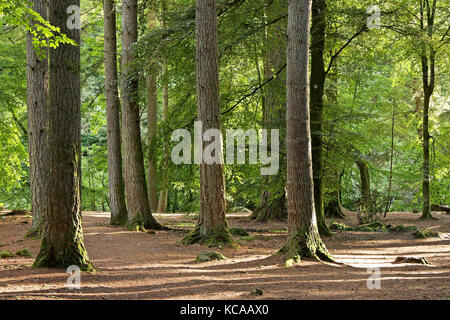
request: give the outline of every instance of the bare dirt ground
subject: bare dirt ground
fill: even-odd
[[[237,237],[241,247],[235,248],[212,249],[222,253],[229,259],[222,261],[194,263],[197,254],[208,249],[199,245],[185,246],[179,243],[185,233],[173,231],[159,231],[153,234],[127,231],[123,228],[110,226],[108,213],[86,212],[83,219],[85,242],[90,258],[99,270],[94,273],[81,273],[81,290],[70,290],[65,287],[68,276],[66,270],[32,269],[33,258],[19,257],[0,259],[0,299],[221,299],[450,299],[450,241],[447,236],[450,231],[450,215],[434,212],[437,221],[416,221],[420,214],[404,213],[391,213],[382,221],[393,226],[400,224],[431,228],[442,233],[440,238],[415,239],[411,233],[367,232],[344,231],[324,240],[328,248],[337,260],[345,264],[336,266],[306,260],[296,267],[287,268],[270,256],[283,245],[286,238],[286,222],[256,223],[243,214],[229,215],[229,227],[242,227],[250,231],[253,240],[247,241]],[[17,216],[0,217],[0,251],[7,250],[14,252],[27,247],[35,258],[39,250],[40,240],[23,239],[30,226],[31,217]],[[155,215],[159,221],[174,228],[189,230],[195,225],[195,218],[182,214]],[[430,262],[430,266],[415,264],[392,264],[397,256],[424,257]],[[368,273],[368,268],[380,268],[381,288],[369,290],[366,281],[374,272]],[[349,213],[343,222],[349,225],[356,225],[355,214]],[[263,295],[253,295],[252,291],[262,289]]]

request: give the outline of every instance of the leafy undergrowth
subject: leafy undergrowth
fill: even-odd
[[[9,258],[14,257],[13,253],[12,252],[8,250],[3,250],[5,251],[1,251],[0,254],[0,258]]]
[[[0,254],[0,258],[3,259],[7,258],[11,258],[15,256],[24,257],[32,257],[31,253],[30,252],[27,248],[25,248],[15,252],[15,254],[8,250],[1,251]]]

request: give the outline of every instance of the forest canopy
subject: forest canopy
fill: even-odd
[[[381,13],[380,28],[364,29],[368,16],[366,12],[372,1],[345,1],[328,2],[324,39],[324,62],[327,78],[324,85],[322,129],[323,152],[322,156],[324,207],[332,200],[339,176],[342,206],[355,211],[361,205],[362,187],[356,158],[361,158],[367,165],[370,178],[370,193],[379,210],[389,203],[389,210],[421,210],[422,192],[422,135],[423,91],[421,61],[417,37],[421,37],[418,1],[387,1],[378,3]],[[158,179],[158,191],[166,180],[168,185],[167,212],[196,212],[199,208],[199,175],[192,165],[175,165],[164,160],[163,146],[174,129],[185,128],[192,131],[196,113],[195,76],[195,8],[192,1],[167,1],[167,8],[162,12],[159,1],[139,1],[138,41],[134,47],[136,77],[141,79],[138,99],[145,166],[153,153],[157,170],[164,179]],[[280,1],[230,1],[218,3],[218,25],[220,96],[223,128],[261,128],[263,124],[262,106],[267,90],[272,90],[264,69],[268,42],[278,42],[281,47],[286,33],[287,7]],[[0,76],[2,80],[0,130],[2,149],[0,156],[0,203],[7,208],[31,208],[29,178],[26,101],[26,72],[24,32],[33,29],[28,23],[30,16],[37,17],[22,1],[3,1],[1,5],[1,45]],[[99,1],[81,1],[81,34],[82,132],[83,210],[109,210],[104,79],[103,7]],[[432,44],[435,49],[435,86],[430,105],[430,192],[432,204],[446,204],[449,200],[449,88],[448,21],[449,9],[442,0],[436,6],[433,38],[420,40]],[[240,206],[255,209],[259,204],[261,178],[258,165],[243,164],[225,167],[227,204],[230,208]],[[165,65],[165,73],[157,72],[157,127],[153,146],[146,139],[148,128],[146,76],[150,61],[155,62],[158,71]],[[36,18],[46,27],[37,29],[45,39],[52,39],[52,32],[60,35],[60,40],[71,42],[48,23]],[[283,194],[285,179],[281,173],[270,181],[271,194]],[[285,79],[285,70],[282,64],[273,68],[274,78]],[[163,86],[168,87],[169,101],[167,110],[163,111]],[[120,36],[121,3],[117,2],[117,28]],[[279,87],[274,94],[281,102],[286,92]],[[148,12],[154,12],[154,24],[147,23]],[[272,125],[283,128],[283,116]],[[391,141],[393,145],[393,163],[390,171]],[[122,45],[118,40],[119,57]],[[52,45],[41,41],[41,46]]]

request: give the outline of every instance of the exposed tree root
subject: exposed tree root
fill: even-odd
[[[160,224],[150,215],[149,217],[145,218],[140,214],[135,214],[131,220],[131,221],[127,222],[126,225],[127,229],[131,231],[141,231],[145,232],[147,230],[171,230],[171,229]]]
[[[111,216],[110,224],[112,225],[119,226],[125,226],[127,223],[127,211],[120,213],[119,214],[115,216]]]
[[[325,209],[325,216],[330,218],[334,218],[341,219],[345,218],[345,214],[342,207],[338,202],[338,201],[333,200],[329,202]]]
[[[41,219],[38,223],[38,224],[33,227],[26,233],[24,237],[26,238],[33,239],[40,239],[44,236],[45,228],[45,224],[42,220],[44,219]]]
[[[330,230],[326,224],[326,223],[325,219],[318,219],[317,223],[318,229],[320,236],[329,237],[331,237],[333,234]]]
[[[182,243],[186,245],[197,243],[210,247],[225,246],[233,247],[237,247],[237,245],[232,238],[227,228],[223,226],[216,229],[209,230],[206,234],[202,234],[200,226],[197,225],[195,229],[189,233],[186,237],[182,239]]]
[[[300,262],[303,259],[310,259],[319,261],[324,262],[337,263],[328,251],[324,244],[320,238],[316,231],[313,231],[305,229],[293,236],[290,236],[287,242],[277,253],[284,256],[286,260],[286,266],[291,266],[296,263]]]
[[[438,219],[432,216],[430,212],[429,214],[422,214],[421,217],[420,216],[418,220],[438,220]]]
[[[44,236],[41,245],[40,251],[33,265],[36,268],[66,268],[72,265],[78,266],[83,271],[92,271],[96,270],[95,266],[91,263],[79,232],[76,232],[74,236],[70,236],[67,238],[63,247],[56,248],[51,246],[48,241],[47,236]]]

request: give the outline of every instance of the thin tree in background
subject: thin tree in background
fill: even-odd
[[[197,69],[197,94],[198,116],[203,125],[202,133],[209,129],[221,129],[219,91],[218,60],[217,25],[216,0],[196,0],[196,47]],[[200,165],[200,191],[201,207],[196,228],[182,241],[186,244],[200,242],[209,246],[221,244],[232,244],[233,242],[228,230],[225,212],[226,207],[225,198],[225,186],[223,160],[219,163],[207,164],[202,161]],[[206,145],[204,141],[202,151]],[[224,157],[221,152],[220,157]]]
[[[118,94],[117,52],[116,33],[116,8],[114,0],[104,0],[104,28],[105,72],[105,89],[107,116],[107,133],[108,165],[109,189],[110,200],[109,204],[111,212],[111,224],[116,225],[124,225],[127,221],[127,213],[124,190],[124,184],[122,172],[121,138],[120,129],[120,102]]]
[[[370,179],[369,168],[366,158],[365,160],[362,156],[356,155],[355,157],[355,161],[359,170],[360,174],[361,188],[361,210],[364,212],[368,212],[370,209],[370,200],[371,196],[370,191]]]
[[[121,59],[122,81],[122,134],[124,163],[125,191],[128,213],[128,228],[131,230],[138,230],[143,228],[152,229],[161,229],[162,227],[154,218],[152,215],[148,197],[145,175],[145,171],[141,139],[140,118],[138,99],[138,79],[133,68],[133,56],[132,47],[137,41],[138,32],[137,27],[137,0],[123,0],[122,9],[122,55]]]
[[[320,234],[324,236],[330,236],[331,233],[326,224],[324,215],[323,198],[323,184],[322,180],[323,170],[323,156],[322,158],[323,144],[322,138],[323,132],[323,98],[326,74],[324,70],[325,28],[326,30],[326,0],[312,0],[311,43],[311,67],[310,82],[311,86],[310,91],[310,115],[311,119],[310,126],[312,142],[312,160],[314,187],[314,200],[318,226]]]
[[[264,81],[272,80],[266,85],[262,105],[262,129],[275,129],[285,125],[283,114],[285,113],[286,97],[285,89],[286,85],[284,74],[277,74],[285,65],[286,60],[285,53],[286,55],[285,25],[285,21],[283,19],[277,23],[271,23],[266,26],[264,44]],[[279,220],[287,219],[286,200],[284,186],[274,192],[274,184],[280,185],[280,176],[264,176],[262,179],[262,188],[258,206],[257,206],[250,217],[256,221]],[[269,7],[264,10],[265,24],[278,18],[281,11],[285,12],[287,5],[284,1],[277,1],[265,0],[264,3]],[[282,164],[285,160],[280,153],[280,161]],[[280,141],[280,146],[284,145],[284,141]],[[268,148],[270,148],[270,139],[268,142]]]
[[[287,259],[287,263],[296,262],[303,258],[311,258],[324,261],[334,261],[321,239],[318,230],[314,202],[314,194],[312,170],[311,139],[309,121],[309,87],[308,74],[309,52],[309,31],[311,8],[311,1],[289,0],[288,27],[287,64],[287,189],[288,211],[288,237],[287,242],[280,251]]]
[[[157,65],[155,57],[150,57],[149,67],[148,67],[146,80],[147,90],[147,108],[148,130],[147,135],[149,152],[148,153],[148,196],[151,210],[155,213],[158,208],[158,179],[157,168],[156,147],[155,143],[157,124]],[[150,7],[148,14],[148,26],[150,31],[156,27],[156,19],[154,11]]]
[[[80,45],[61,44],[58,48],[49,50],[49,111],[48,115],[49,123],[48,139],[49,160],[48,205],[45,231],[39,252],[34,263],[34,267],[61,267],[65,268],[71,265],[77,265],[82,270],[92,270],[93,266],[89,260],[84,244],[81,220],[81,117],[80,70]],[[64,1],[56,0],[49,0],[49,20],[52,25],[59,27],[62,33],[80,44],[80,32],[78,28],[68,29],[67,22],[69,16],[67,9],[68,5],[81,5],[79,0]]]
[[[162,167],[162,171],[161,178],[162,178],[158,204],[157,208],[158,212],[166,212],[167,206],[168,195],[169,163],[169,147],[167,141],[164,141],[162,155],[163,153]],[[167,59],[163,56],[162,63],[162,89],[163,109],[163,113],[162,117],[163,121],[167,121],[168,119],[169,98],[168,83],[166,78],[167,74]],[[161,0],[162,12],[162,25],[164,29],[166,26],[166,22],[167,0]]]
[[[386,204],[384,212],[384,216],[385,218],[389,210],[391,203],[391,196],[392,182],[393,170],[394,148],[394,136],[395,120],[396,106],[396,102],[394,98],[393,105],[392,115],[391,122],[391,135],[390,156],[389,171],[388,190],[387,195]]]
[[[28,137],[30,168],[30,184],[32,211],[33,218],[31,230],[26,235],[32,237],[40,237],[44,229],[44,222],[48,206],[47,195],[48,163],[47,138],[48,123],[47,116],[48,90],[48,61],[47,50],[41,50],[41,55],[40,57],[34,49],[33,40],[33,35],[29,32],[27,35],[27,102],[28,127]],[[48,19],[48,5],[46,1],[36,0],[32,0],[32,8],[46,20]]]
[[[429,108],[435,85],[435,72],[436,50],[433,43],[435,23],[436,5],[438,0],[433,0],[431,5],[429,1],[420,0],[419,23],[420,31],[423,37],[421,45],[421,49],[419,54],[421,63],[422,73],[422,83],[424,96],[423,105],[423,121],[422,125],[423,133],[423,179],[422,183],[423,201],[423,207],[422,214],[420,218],[422,220],[434,219],[431,213],[430,190],[430,151]]]

